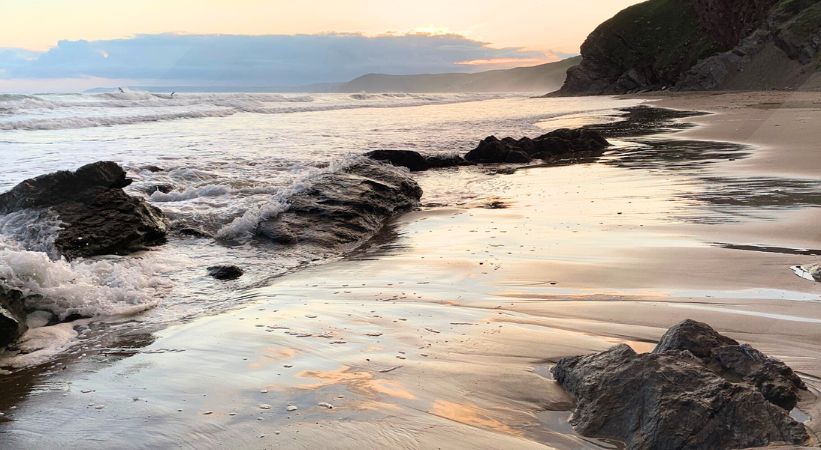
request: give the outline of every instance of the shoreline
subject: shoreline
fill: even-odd
[[[302,270],[240,295],[250,301],[237,309],[125,338],[115,346],[125,352],[80,359],[32,382],[56,386],[15,405],[13,418],[31,434],[8,434],[24,443],[33,435],[44,448],[69,434],[87,443],[106,438],[118,443],[204,447],[231,440],[241,449],[282,444],[308,448],[332,440],[343,445],[401,445],[420,448],[444,443],[474,447],[599,448],[595,441],[576,436],[566,422],[571,400],[547,375],[551,362],[562,356],[599,351],[621,342],[646,352],[668,326],[685,318],[697,319],[782,360],[801,373],[816,394],[821,387],[821,334],[821,302],[781,300],[768,286],[817,298],[821,288],[788,272],[788,261],[812,261],[808,256],[738,250],[706,245],[708,237],[745,236],[773,244],[821,244],[802,217],[816,214],[817,208],[774,211],[790,218],[704,224],[668,221],[669,205],[688,205],[675,195],[700,184],[658,162],[656,179],[607,159],[587,165],[535,168],[508,175],[450,172],[452,178],[426,172],[418,177],[427,194],[462,182],[473,195],[473,204],[501,200],[504,209],[470,207],[428,208],[399,217],[385,230],[396,238],[369,246],[340,261]],[[705,125],[663,136],[674,139],[711,135],[713,141],[731,141],[732,134],[715,130],[723,117],[740,121],[746,108],[726,114],[684,119]],[[761,173],[753,158],[716,163],[722,173]],[[163,431],[149,440],[116,423],[129,417]],[[701,111],[719,106],[687,107],[687,102],[675,98],[661,100],[658,105]],[[804,404],[818,433],[818,404]],[[746,286],[759,288],[734,298],[730,294]],[[771,242],[778,230],[789,230],[790,237]],[[674,180],[673,186],[658,190],[660,180]],[[48,429],[59,436],[37,435],[37,429]],[[94,431],[79,425],[93,417]],[[602,180],[603,186],[582,182],[591,178]],[[175,440],[188,433],[186,443]]]

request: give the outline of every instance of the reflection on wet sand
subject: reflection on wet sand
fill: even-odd
[[[449,443],[466,448],[618,448],[618,444],[582,439],[566,424],[573,400],[550,379],[549,367],[560,356],[598,351],[623,342],[640,352],[649,351],[665,328],[685,318],[698,319],[780,358],[806,375],[811,388],[821,388],[817,328],[821,318],[820,287],[789,272],[788,267],[813,261],[813,252],[757,251],[718,237],[726,228],[758,223],[760,214],[772,221],[767,204],[784,211],[816,205],[815,198],[789,194],[813,189],[794,180],[776,178],[753,189],[769,200],[740,201],[729,210],[716,208],[724,198],[750,194],[737,180],[755,183],[755,177],[732,171],[734,160],[756,152],[756,148],[645,136],[630,140],[624,139],[598,162],[564,167],[536,167],[501,175],[478,168],[419,175],[427,207],[402,217],[349,258],[280,278],[237,294],[246,302],[241,308],[159,330],[135,348],[106,341],[97,348],[84,349],[82,360],[19,377],[11,395],[0,397],[7,422],[0,426],[0,441],[22,448],[47,447],[74,436],[81,445],[103,442],[122,448],[156,447],[215,448],[222,442],[234,442],[237,448],[321,448],[331,442],[342,448],[433,448]],[[790,247],[773,242],[773,248],[819,248],[809,237]],[[655,121],[664,128],[680,128],[684,125]],[[432,206],[457,196],[456,204]]]

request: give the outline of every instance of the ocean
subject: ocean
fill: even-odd
[[[486,136],[534,136],[555,128],[611,120],[621,107],[636,105],[639,101],[608,98],[568,99],[532,99],[525,95],[471,94],[304,94],[193,93],[163,94],[126,91],[122,93],[86,94],[0,95],[0,154],[6,170],[0,171],[0,191],[6,191],[25,179],[60,170],[71,170],[93,161],[112,160],[122,165],[134,181],[127,189],[130,194],[144,197],[170,217],[173,229],[192,228],[204,231],[214,238],[189,238],[173,234],[166,245],[138,255],[70,261],[59,259],[52,247],[57,221],[27,211],[0,217],[0,277],[31,294],[39,294],[48,299],[50,310],[62,318],[77,314],[104,323],[139,314],[140,327],[165,324],[239,305],[237,290],[263,286],[276,277],[347,255],[354,248],[329,250],[318,255],[316,249],[259,247],[251,241],[251,232],[261,217],[271,217],[288,207],[288,196],[309,186],[319,174],[342,169],[371,149],[409,149],[431,154],[466,153]],[[219,284],[206,275],[207,266],[234,263],[248,274],[236,283]],[[471,196],[462,186],[429,193],[422,202],[450,206],[463,203]],[[41,362],[49,356],[47,352],[18,364]]]

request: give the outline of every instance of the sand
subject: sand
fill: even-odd
[[[649,351],[667,327],[686,318],[708,322],[718,330],[782,359],[802,375],[813,393],[800,406],[812,430],[819,431],[817,394],[821,385],[821,285],[796,276],[789,267],[820,260],[821,238],[813,183],[821,182],[821,128],[821,94],[773,93],[679,94],[652,100],[660,106],[716,112],[693,120],[701,126],[666,137],[673,140],[704,139],[741,143],[749,155],[715,158],[684,166],[668,159],[651,160],[638,169],[611,155],[597,163],[565,167],[531,168],[507,176],[469,168],[419,175],[426,206],[395,221],[374,242],[351,257],[280,278],[271,285],[238,294],[245,303],[236,310],[175,325],[153,333],[112,337],[102,349],[83,349],[62,359],[48,372],[32,371],[11,375],[8,392],[0,400],[0,409],[12,420],[0,426],[3,448],[221,448],[229,443],[232,448],[600,448],[598,442],[577,436],[567,423],[573,401],[550,379],[549,368],[558,357],[601,350],[625,342],[639,351]],[[462,203],[438,206],[436,193],[462,191]],[[727,204],[725,200],[751,197],[742,204]]]

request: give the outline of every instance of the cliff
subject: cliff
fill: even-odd
[[[555,62],[529,67],[487,71],[475,73],[454,73],[407,75],[367,74],[343,84],[334,90],[338,92],[541,92],[558,89],[564,80],[567,69],[579,63],[582,58],[577,57]]]
[[[821,78],[818,74],[821,63],[821,0],[651,0],[625,9],[595,29],[581,47],[582,60],[580,64],[569,69],[564,85],[555,95],[590,95],[626,93],[639,91],[673,89],[682,90],[808,88],[821,88]]]

